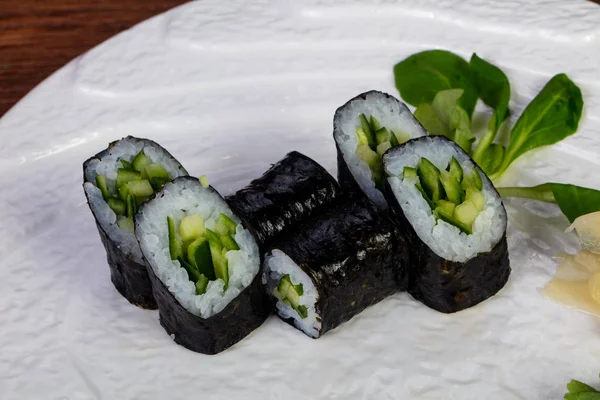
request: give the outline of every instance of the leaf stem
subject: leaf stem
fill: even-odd
[[[491,144],[496,136],[496,132],[494,128],[490,128],[485,134],[477,145],[473,153],[472,157],[475,162],[481,165],[481,159],[484,152]]]
[[[530,187],[507,187],[497,188],[498,192],[502,198],[524,198],[536,200],[551,203],[557,203],[557,202],[551,189],[551,184],[543,184],[538,186]]]

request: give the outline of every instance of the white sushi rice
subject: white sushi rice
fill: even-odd
[[[115,192],[117,173],[118,168],[123,168],[119,160],[124,159],[129,162],[143,149],[145,154],[154,163],[159,163],[163,165],[172,179],[187,174],[177,161],[172,158],[166,151],[154,142],[141,140],[132,137],[128,137],[120,140],[98,159],[91,160],[84,171],[85,177],[84,190],[94,216],[110,240],[114,242],[123,253],[130,257],[136,262],[143,264],[142,254],[137,241],[133,232],[122,230],[117,226],[117,216],[104,200],[100,190],[95,184],[97,175],[106,175],[108,188],[111,193]]]
[[[372,116],[378,120],[381,126],[400,134],[405,134],[413,138],[425,136],[429,133],[422,127],[404,103],[389,95],[376,91],[371,91],[362,96],[351,101],[337,110],[334,119],[334,137],[343,155],[344,160],[361,189],[366,194],[370,200],[380,208],[387,208],[387,203],[381,191],[376,188],[370,167],[355,153],[359,144],[356,132],[357,128],[361,127],[359,115]]]
[[[416,179],[403,179],[403,167],[417,168],[423,156],[434,164],[440,170],[446,169],[452,157],[456,158],[466,175],[471,173],[475,167],[469,156],[450,142],[444,141],[432,137],[424,140],[413,141],[391,153],[387,153],[384,157],[385,172],[389,175],[388,181],[406,217],[421,240],[437,255],[447,260],[458,262],[465,262],[482,252],[490,251],[501,239],[506,229],[507,215],[500,198],[492,184],[484,173],[479,171],[482,178],[482,192],[485,198],[485,206],[474,222],[472,234],[466,234],[456,227],[442,220],[436,220],[429,205],[415,186]]]
[[[243,228],[238,217],[234,215],[224,200],[211,188],[204,188],[196,180],[186,179],[167,183],[156,198],[147,202],[136,216],[136,234],[143,254],[156,275],[165,285],[183,307],[194,315],[204,318],[208,318],[220,312],[250,284],[260,269],[260,260],[258,246],[253,236],[248,230]],[[173,261],[170,256],[167,217],[173,217],[176,227],[186,215],[199,214],[205,218],[205,228],[213,229],[221,212],[238,224],[234,238],[241,250],[227,252],[229,279],[228,288],[224,291],[224,282],[220,279],[210,281],[204,294],[196,295],[195,284],[189,280],[187,272],[178,261]]]
[[[313,282],[305,272],[288,256],[280,250],[274,250],[266,256],[263,266],[263,275],[262,279],[268,293],[273,296],[281,278],[285,275],[289,275],[293,285],[303,284],[303,293],[300,297],[299,303],[307,308],[307,318],[301,318],[297,312],[289,305],[281,301],[277,301],[276,306],[279,315],[284,319],[293,318],[295,326],[311,337],[318,338],[320,334],[321,326],[321,320],[315,309],[315,305],[318,299],[318,292]]]

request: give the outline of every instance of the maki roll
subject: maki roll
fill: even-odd
[[[404,241],[387,217],[380,215],[375,207],[363,196],[343,202],[326,212],[313,217],[298,226],[275,244],[265,257],[263,268],[263,283],[274,301],[279,317],[312,338],[317,338],[351,318],[369,306],[378,302],[390,295],[406,288],[406,271],[409,253]]]
[[[384,170],[388,174],[386,192],[392,217],[409,241],[412,254],[412,268],[409,274],[409,293],[429,307],[442,312],[451,313],[473,306],[496,294],[507,282],[510,272],[506,235],[507,215],[499,195],[489,179],[459,146],[442,136],[432,136],[415,139],[388,151],[383,158]]]
[[[428,135],[426,131],[415,118],[406,105],[391,95],[376,91],[369,91],[352,99],[336,110],[333,123],[334,127],[333,135],[336,143],[338,166],[338,179],[342,188],[348,191],[365,194],[378,208],[383,209],[387,208],[387,203],[383,195],[384,179],[382,160],[383,154],[390,148],[403,143],[410,139]]]
[[[232,211],[216,190],[192,177],[180,177],[165,185],[163,189],[141,207],[135,219],[135,231],[144,258],[147,262],[154,295],[158,305],[161,324],[177,343],[193,351],[208,354],[216,354],[237,343],[265,321],[271,310],[269,301],[259,279],[260,255],[255,238]]]
[[[340,190],[336,181],[323,167],[310,158],[298,152],[294,151],[288,154],[281,160],[275,164],[259,178],[254,180],[247,186],[227,198],[227,202],[237,215],[253,230],[261,248],[266,249],[273,238],[277,236],[285,229],[325,209],[338,199]]]
[[[152,293],[151,284],[134,231],[133,219],[138,207],[164,185],[164,183],[178,176],[187,175],[186,171],[170,153],[153,141],[129,136],[109,144],[108,148],[85,161],[83,165],[84,179],[83,186],[88,203],[96,221],[98,231],[106,252],[112,282],[121,295],[134,305],[148,309],[157,309]]]

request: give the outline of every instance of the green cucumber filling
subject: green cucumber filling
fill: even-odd
[[[356,152],[360,159],[368,165],[372,173],[373,179],[378,189],[382,190],[384,181],[382,159],[383,154],[390,148],[406,142],[411,138],[408,135],[401,132],[397,133],[384,127],[382,127],[375,117],[371,116],[368,117],[361,113],[359,117],[360,125],[356,130],[356,134],[358,138],[358,145]]]
[[[417,168],[404,167],[403,174],[403,179],[416,180],[415,186],[429,205],[436,220],[442,220],[458,228],[467,234],[471,234],[474,221],[485,206],[485,198],[482,192],[482,180],[480,174],[475,168],[469,173],[465,173],[457,160],[453,157],[445,170],[440,170],[426,158],[422,158]]]
[[[133,232],[134,228],[133,219],[138,207],[148,198],[153,195],[156,191],[160,190],[165,183],[171,180],[169,174],[162,164],[157,163],[153,163],[150,158],[145,155],[142,149],[130,162],[124,158],[118,159],[121,166],[117,171],[117,177],[114,192],[109,189],[106,176],[102,175],[96,175],[96,185],[100,190],[104,199],[117,216],[117,224],[120,229]]]
[[[189,278],[196,286],[196,295],[204,294],[209,282],[218,279],[223,279],[226,290],[229,280],[228,261],[226,257],[227,252],[240,249],[234,238],[237,227],[236,223],[226,215],[221,213],[213,230],[206,228],[203,216],[199,214],[188,215],[181,220],[178,226],[172,217],[167,217],[167,221],[170,256],[172,260],[178,260],[187,273]]]
[[[279,300],[287,304],[295,310],[302,319],[307,318],[308,314],[307,307],[300,304],[300,298],[303,294],[303,285],[301,284],[294,285],[291,280],[290,276],[286,274],[280,280],[278,285],[274,291],[274,296]]]

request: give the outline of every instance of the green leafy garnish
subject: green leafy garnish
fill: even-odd
[[[509,144],[506,150],[500,143],[494,143],[500,126],[509,117],[510,84],[505,74],[497,67],[473,53],[469,64],[458,55],[442,50],[432,50],[415,54],[395,65],[394,74],[397,88],[405,101],[417,107],[414,115],[431,134],[445,136],[453,140],[474,159],[493,180],[498,179],[516,159],[526,152],[539,147],[555,143],[576,132],[582,112],[583,102],[580,89],[564,74],[559,74],[552,78],[523,112],[511,132]],[[472,145],[475,139],[472,130],[470,119],[478,97],[494,111],[485,134],[472,152]]]
[[[571,400],[600,400],[600,392],[591,386],[576,380],[571,380],[567,385],[568,392],[564,395],[564,399]]]
[[[479,57],[474,53],[470,61],[470,65],[474,82],[479,96],[485,104],[494,109],[494,118],[492,119],[494,130],[497,131],[500,126],[509,115],[510,84],[506,75],[497,67]]]
[[[454,141],[469,154],[492,180],[497,180],[515,160],[530,150],[556,143],[576,132],[581,118],[584,104],[580,89],[564,73],[554,76],[524,110],[511,130],[507,148],[495,141],[500,128],[510,115],[509,105],[511,88],[507,76],[496,66],[474,54],[468,63],[458,55],[442,50],[432,50],[414,54],[394,66],[394,74],[396,85],[403,99],[416,107],[415,116],[430,134],[445,136]],[[558,204],[565,215],[572,221],[580,215],[600,210],[600,191],[567,184],[548,183],[540,186],[526,188],[510,187],[498,189],[503,197],[525,197]],[[486,132],[472,149],[475,138],[471,124],[471,115],[479,97],[493,111]]]
[[[581,91],[565,74],[558,74],[551,79],[542,90],[526,108],[512,130],[508,147],[502,163],[491,179],[494,179],[504,172],[512,162],[527,151],[543,146],[553,144],[576,132],[582,114],[583,102]]]
[[[461,89],[465,92],[458,103],[470,118],[477,102],[477,92],[472,80],[469,65],[463,58],[450,52],[442,50],[431,50],[414,54],[394,66],[395,83],[403,99],[408,103],[417,107],[424,103],[432,103],[438,92],[449,89]]]
[[[510,84],[505,74],[497,67],[473,54],[470,63],[473,79],[479,95],[483,102],[494,110],[491,120],[489,122],[486,134],[482,137],[472,154],[473,160],[477,162],[487,174],[492,174],[498,169],[504,157],[505,150],[502,145],[493,143],[494,140],[501,125],[509,115]]]
[[[472,144],[475,138],[471,131],[471,122],[467,112],[458,104],[464,93],[463,89],[451,89],[438,92],[431,104],[423,103],[417,109],[414,115],[430,134],[444,136],[456,142],[465,152],[470,153]]]
[[[600,211],[600,191],[592,189],[569,184],[555,183],[548,183],[532,187],[506,187],[498,188],[498,191],[502,197],[507,198],[515,197],[532,199],[557,204],[565,216],[572,222],[578,217],[590,213]]]

